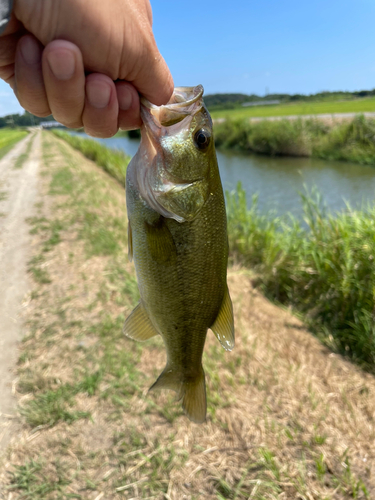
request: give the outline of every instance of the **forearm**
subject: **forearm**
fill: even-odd
[[[10,19],[13,4],[13,0],[0,0],[0,34],[4,31]]]

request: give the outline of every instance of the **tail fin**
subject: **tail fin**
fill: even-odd
[[[206,410],[207,404],[206,400],[205,377],[203,366],[194,378],[185,379],[178,371],[171,369],[167,366],[156,381],[150,388],[149,391],[156,389],[169,389],[174,391],[178,394],[178,398],[182,400],[183,409],[190,420],[196,423],[203,423],[206,418]]]

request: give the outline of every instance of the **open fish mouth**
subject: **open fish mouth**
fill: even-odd
[[[157,106],[151,103],[143,97],[141,97],[141,117],[146,126],[152,129],[163,127],[168,127],[180,122],[188,116],[193,116],[202,106],[202,98],[204,90],[202,84],[194,87],[176,87],[169,102],[165,105]]]

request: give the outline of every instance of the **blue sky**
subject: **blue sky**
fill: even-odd
[[[160,50],[170,67],[176,85],[192,85],[203,83],[206,93],[227,92],[255,93],[264,95],[265,91],[287,93],[313,93],[324,90],[354,90],[375,88],[375,0],[354,0],[348,1],[326,0],[305,1],[301,0],[207,0],[191,2],[178,0],[153,0],[154,33]],[[0,115],[22,111],[8,86],[0,81]]]

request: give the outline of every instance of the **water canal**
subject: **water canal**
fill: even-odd
[[[299,192],[304,192],[304,185],[309,189],[315,186],[323,197],[328,207],[332,211],[344,210],[347,202],[354,208],[360,208],[362,204],[373,201],[375,197],[375,167],[367,166],[354,163],[322,160],[311,158],[277,157],[218,152],[217,156],[224,190],[233,190],[240,180],[250,201],[252,195],[257,193],[259,197],[259,208],[263,211],[275,210],[280,215],[290,212],[297,216],[301,211],[301,204]],[[132,157],[138,149],[139,140],[124,136],[105,139],[95,139],[108,147],[124,151]],[[78,134],[83,137],[89,137],[84,134]]]

